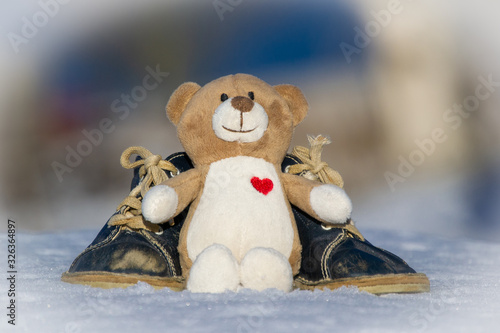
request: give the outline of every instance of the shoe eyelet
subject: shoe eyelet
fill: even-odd
[[[162,235],[163,233],[163,229],[160,225],[159,227],[159,231],[154,233],[157,235]]]
[[[291,173],[289,171],[291,166],[292,165],[289,165],[285,167],[285,173]]]
[[[329,230],[333,228],[333,226],[328,226],[324,224],[321,224],[321,227],[325,230]]]
[[[169,171],[170,175],[170,178],[172,178],[178,175],[179,175],[180,172],[179,171],[178,169],[174,174],[172,171]]]

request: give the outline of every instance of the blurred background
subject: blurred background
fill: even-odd
[[[498,242],[500,238],[500,87],[493,82],[500,82],[500,3],[494,0],[390,1],[331,0],[297,1],[213,0],[204,1],[114,0],[102,1],[25,0],[21,2],[6,1],[1,4],[0,79],[1,212],[4,220],[14,219],[22,231],[42,231],[102,227],[119,202],[128,194],[132,172],[121,168],[119,160],[122,151],[132,145],[143,146],[164,157],[182,149],[163,110],[173,90],[185,81],[195,81],[202,85],[218,77],[239,72],[252,74],[272,84],[290,83],[300,87],[310,103],[310,113],[296,131],[292,145],[308,146],[306,134],[327,134],[333,142],[324,149],[323,159],[344,176],[346,190],[354,202],[354,217],[360,230],[389,228],[449,237],[464,237]],[[444,133],[445,141],[429,143],[436,128]],[[415,142],[428,142],[428,156]],[[482,100],[474,97],[479,88]]]

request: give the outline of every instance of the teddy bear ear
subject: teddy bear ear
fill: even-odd
[[[175,125],[177,125],[179,121],[181,116],[185,109],[188,103],[196,92],[201,88],[199,85],[193,82],[186,82],[177,88],[171,96],[167,104],[166,109],[167,116],[171,122]]]
[[[286,101],[289,107],[293,114],[293,123],[296,127],[305,117],[308,111],[309,107],[307,101],[304,96],[300,89],[292,85],[287,84],[283,84],[274,86],[274,88]]]

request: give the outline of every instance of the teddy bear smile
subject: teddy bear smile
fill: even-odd
[[[212,117],[212,128],[215,134],[218,138],[228,142],[236,142],[245,143],[258,141],[264,134],[267,129],[269,120],[267,113],[259,103],[251,101],[252,107],[243,107],[237,103],[231,103],[239,97],[235,97],[227,100],[221,104],[216,108]]]
[[[230,132],[237,133],[249,133],[255,130],[257,127],[254,128],[250,130],[245,130],[239,129],[241,130],[235,130],[228,128],[227,127],[223,125],[222,128]]]

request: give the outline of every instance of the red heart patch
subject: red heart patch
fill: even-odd
[[[273,183],[271,179],[267,178],[261,179],[257,177],[252,177],[251,182],[254,188],[259,192],[265,195],[272,191],[273,187]]]

